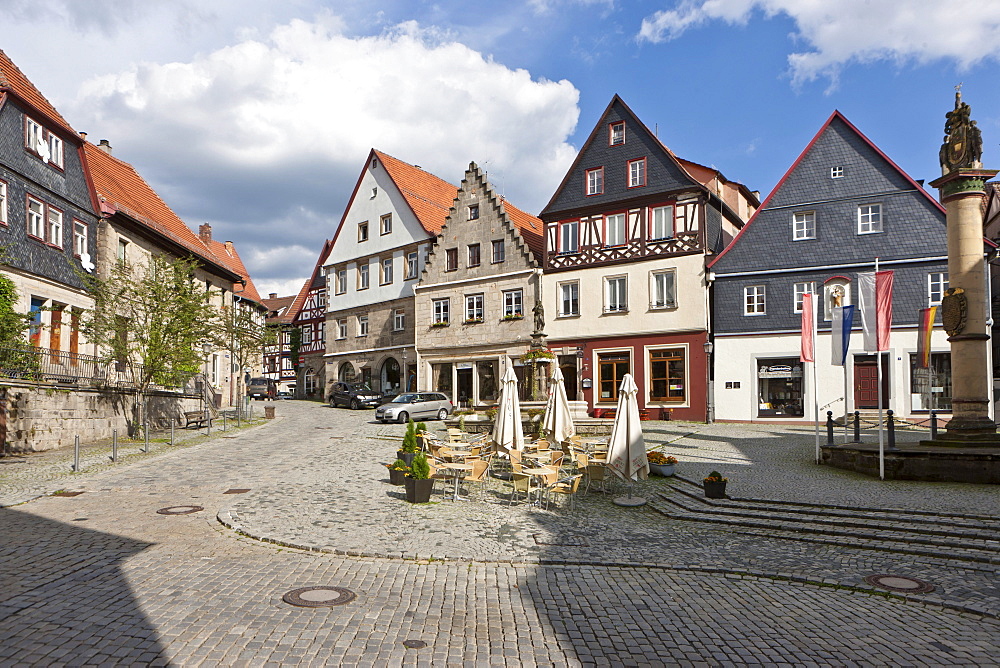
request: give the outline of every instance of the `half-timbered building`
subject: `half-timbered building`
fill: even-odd
[[[330,252],[332,241],[325,241],[311,275],[307,278],[288,311],[288,316],[293,327],[299,329],[299,342],[298,355],[292,362],[296,377],[295,397],[307,399],[323,399],[326,385],[326,364],[324,358],[326,351],[327,280],[323,266],[323,262]]]
[[[262,300],[262,304],[267,310],[265,325],[270,331],[266,342],[263,347],[262,377],[274,380],[279,391],[295,393],[296,387],[296,377],[292,354],[292,319],[291,308],[297,295],[279,297],[276,293],[270,293],[268,297]]]
[[[720,420],[749,421],[812,420],[815,403],[809,372],[800,361],[802,294],[817,294],[818,339],[816,344],[818,400],[822,419],[828,409],[836,415],[879,407],[877,358],[863,350],[860,317],[856,316],[845,367],[832,364],[831,324],[835,305],[858,305],[858,273],[874,271],[877,257],[880,270],[893,270],[892,326],[889,351],[883,353],[882,404],[900,416],[927,415],[930,408],[949,412],[951,395],[950,353],[946,334],[938,327],[932,334],[930,369],[918,368],[917,331],[921,309],[940,303],[948,286],[947,245],[944,208],[921,184],[910,177],[841,114],[834,111],[734,241],[712,264],[715,344],[715,376],[717,416]]]
[[[507,202],[495,192],[481,169],[472,162],[459,188],[449,215],[429,255],[415,294],[416,345],[422,389],[446,393],[457,406],[488,406],[498,401],[501,378],[511,363],[521,382],[524,378],[522,356],[528,352],[535,326],[535,308],[541,297],[542,221]],[[523,392],[528,385],[519,383]]]
[[[571,400],[584,400],[597,411],[615,408],[619,386],[624,373],[631,373],[639,386],[639,405],[653,416],[705,421],[707,415],[709,306],[705,262],[729,243],[758,204],[756,195],[713,169],[676,157],[617,95],[610,102],[559,187],[540,215],[545,224],[544,276],[545,331],[550,349],[557,354]]]

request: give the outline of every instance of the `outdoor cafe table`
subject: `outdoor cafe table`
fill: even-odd
[[[550,475],[558,471],[552,467],[541,467],[539,468],[522,468],[522,472],[531,476],[536,479],[540,479],[547,475]],[[536,490],[541,486],[536,484]]]
[[[472,471],[473,467],[472,464],[458,463],[443,463],[440,467],[454,472],[454,478],[455,484],[453,500],[464,500],[459,495],[459,482],[462,472]]]

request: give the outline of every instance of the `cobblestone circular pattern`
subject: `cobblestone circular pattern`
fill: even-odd
[[[427,647],[429,643],[419,640],[406,640],[401,643],[407,648],[410,649],[422,649]]]
[[[864,577],[865,582],[873,586],[895,592],[906,593],[928,593],[935,590],[935,586],[929,583],[912,577],[888,574],[877,574]]]
[[[350,590],[342,587],[324,586],[302,587],[283,594],[282,600],[288,604],[300,607],[329,607],[343,605],[352,601],[356,598],[356,594]]]
[[[204,510],[204,507],[192,505],[186,505],[182,506],[177,506],[158,509],[155,513],[163,515],[180,515],[196,513]]]

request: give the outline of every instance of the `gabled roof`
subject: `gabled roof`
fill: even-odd
[[[213,240],[207,243],[194,233],[160,197],[130,164],[116,158],[89,142],[84,142],[84,156],[86,169],[92,180],[100,205],[101,212],[106,215],[123,214],[148,230],[190,252],[203,261],[247,282],[242,291],[236,290],[237,295],[260,303],[261,299],[233,245]]]
[[[782,187],[824,134],[828,131],[835,121],[841,123],[875,154],[881,158],[907,183],[941,213],[945,214],[945,209],[936,199],[914,180],[883,152],[866,136],[843,116],[839,110],[835,110],[805,148],[799,155],[748,221],[729,245],[709,263],[708,268],[713,267],[735,247],[739,244],[742,238],[751,233],[753,223],[768,211],[768,205],[781,191]]]
[[[282,323],[288,311],[288,307],[295,301],[296,295],[262,299],[261,304],[268,310],[268,316],[265,320],[268,325]],[[272,317],[270,313],[277,313]]]
[[[301,312],[310,291],[317,283],[321,275],[322,270],[333,244],[333,240],[326,240],[319,254],[312,273],[307,279],[280,321],[290,323],[297,319]]]
[[[43,116],[49,126],[57,127],[78,140],[79,136],[55,108],[3,51],[0,49],[0,92],[9,92],[21,100]]]
[[[540,219],[519,209],[506,200],[501,198],[502,206],[508,217],[520,233],[526,244],[539,261],[544,253],[544,246],[543,225]]]
[[[440,232],[455,197],[458,188],[434,175],[373,148],[371,154],[377,157],[384,166],[388,174],[403,195],[411,209],[423,227],[429,234],[436,235]]]

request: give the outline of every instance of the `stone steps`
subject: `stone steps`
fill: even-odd
[[[671,492],[653,497],[651,505],[654,510],[675,519],[728,526],[740,532],[773,537],[947,558],[990,564],[1000,564],[1000,521],[992,517],[871,508],[860,508],[753,499],[708,500],[704,498],[699,485],[693,481],[676,477]]]

